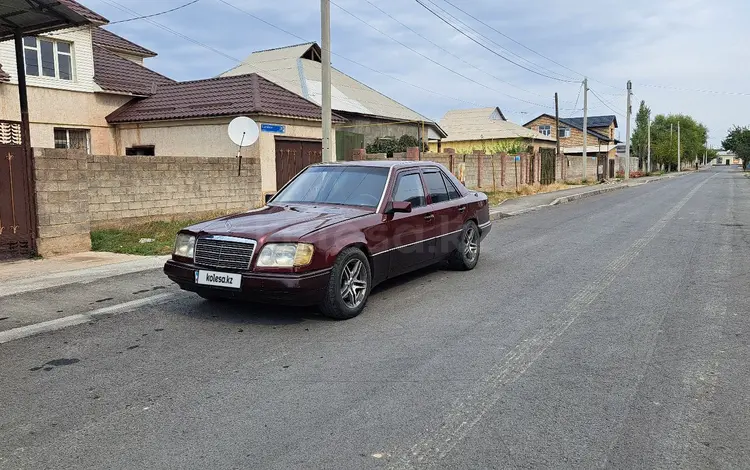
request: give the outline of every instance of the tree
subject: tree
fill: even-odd
[[[645,101],[642,100],[635,120],[635,129],[631,138],[631,155],[639,158],[642,160],[646,159],[648,154],[648,128],[651,112],[650,108],[646,106]]]
[[[678,143],[678,123],[680,128],[680,149],[682,162],[691,162],[703,155],[705,150],[708,133],[707,128],[690,116],[679,114],[673,115],[656,115],[651,127],[652,145],[652,158],[656,163],[665,165],[668,169],[676,168]]]
[[[727,136],[722,143],[724,150],[728,150],[734,152],[742,161],[744,171],[750,168],[750,128],[737,126],[734,126],[729,132]]]
[[[392,157],[394,153],[405,152],[408,147],[419,147],[419,143],[418,139],[410,135],[404,134],[398,140],[391,138],[378,138],[366,146],[366,153],[385,153],[388,157]],[[429,149],[427,145],[423,143],[422,151],[428,151]]]

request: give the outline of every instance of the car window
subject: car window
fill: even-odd
[[[379,203],[386,183],[388,172],[388,168],[375,168],[348,166],[323,165],[310,167],[296,178],[273,199],[273,203],[322,203],[376,207]]]
[[[462,197],[462,196],[448,176],[441,172],[441,173],[446,185],[450,199],[457,199]]]
[[[410,202],[413,208],[420,207],[425,205],[425,196],[420,176],[417,172],[412,174],[402,175],[398,178],[394,192],[393,201],[401,201]]]
[[[444,181],[440,171],[430,171],[424,173],[424,177],[427,188],[430,195],[432,203],[437,203],[444,202],[449,200],[449,195]]]

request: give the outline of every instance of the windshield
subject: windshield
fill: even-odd
[[[287,186],[273,199],[273,203],[320,203],[359,206],[376,208],[379,203],[386,184],[389,168],[365,167],[327,165],[329,166],[314,166],[307,169]]]

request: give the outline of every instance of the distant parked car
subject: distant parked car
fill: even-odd
[[[182,230],[177,236],[173,257],[164,267],[165,273],[183,289],[195,292],[206,299],[237,298],[255,301],[302,305],[319,305],[324,314],[337,319],[353,318],[363,310],[372,288],[382,281],[447,259],[451,267],[461,270],[472,270],[479,261],[481,241],[491,229],[487,195],[466,189],[445,167],[431,162],[385,161],[323,164],[307,167],[278,192],[263,208],[198,224]]]

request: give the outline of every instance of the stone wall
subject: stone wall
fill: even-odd
[[[45,256],[90,250],[90,229],[151,220],[200,215],[217,211],[245,210],[262,205],[260,165],[258,158],[243,158],[241,175],[238,177],[238,160],[233,157],[137,157],[88,155],[80,151],[48,149],[35,149],[34,153],[38,212],[38,236],[39,254]]]

